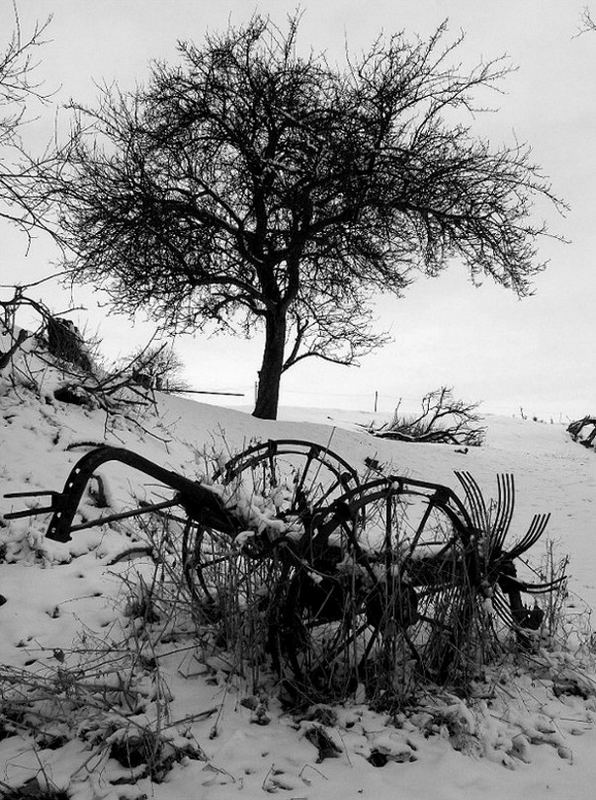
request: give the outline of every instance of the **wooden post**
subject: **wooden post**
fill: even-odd
[[[378,392],[376,389],[374,399],[374,413],[378,412],[377,411],[378,405]]]

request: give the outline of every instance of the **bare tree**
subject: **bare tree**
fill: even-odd
[[[51,18],[41,24],[36,24],[32,32],[26,35],[22,31],[15,7],[15,26],[11,38],[0,51],[0,218],[16,225],[30,237],[33,228],[46,228],[47,199],[38,182],[40,171],[53,162],[53,157],[47,152],[38,157],[31,156],[23,146],[21,134],[33,106],[46,104],[51,96],[35,78],[37,50],[42,47]]]
[[[466,71],[452,62],[462,37],[447,43],[444,24],[427,40],[410,41],[402,34],[378,39],[362,57],[348,60],[344,70],[330,65],[323,55],[297,53],[298,17],[291,18],[287,34],[257,15],[246,26],[207,37],[204,47],[180,43],[181,65],[154,64],[147,85],[127,94],[106,86],[97,108],[77,107],[76,129],[53,187],[63,233],[73,253],[65,265],[73,280],[104,287],[117,311],[130,313],[143,306],[170,332],[224,328],[250,336],[257,330],[265,332],[255,416],[276,418],[281,373],[300,360],[315,356],[348,365],[386,340],[371,328],[370,296],[380,290],[400,295],[418,270],[434,276],[455,258],[465,264],[474,278],[486,275],[524,296],[537,269],[536,239],[545,229],[530,218],[533,195],[557,201],[524,145],[495,148],[473,134],[463,114],[476,110],[473,96],[478,89],[495,87],[508,70],[499,58]]]

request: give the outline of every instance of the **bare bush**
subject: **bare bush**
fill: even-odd
[[[596,447],[596,417],[587,415],[580,419],[572,422],[567,426],[567,431],[571,436],[574,441],[577,441],[585,447]],[[585,429],[589,432],[585,436]],[[583,438],[581,438],[584,432]]]
[[[121,365],[110,368],[103,364],[99,353],[100,341],[81,332],[61,313],[54,313],[40,300],[35,300],[24,294],[24,289],[33,287],[13,287],[15,295],[9,300],[1,301],[0,333],[3,342],[0,346],[0,373],[4,390],[18,392],[24,390],[43,395],[48,402],[57,401],[104,411],[106,415],[106,431],[114,420],[122,416],[145,433],[149,433],[143,425],[143,417],[139,412],[155,403],[152,387],[146,389],[135,380],[134,372],[138,359],[138,354]],[[19,323],[21,314],[26,311],[33,312],[34,321],[33,330],[25,330]],[[178,362],[166,361],[162,370],[175,369]],[[151,352],[150,344],[140,352]]]
[[[154,345],[150,344],[135,351],[127,360],[132,379],[140,386],[146,389],[153,389],[174,392],[181,392],[190,388],[188,383],[182,377],[183,363],[178,355],[169,344]]]
[[[453,398],[453,388],[442,387],[426,394],[421,401],[421,412],[418,416],[400,414],[398,404],[391,422],[379,427],[370,427],[369,432],[378,437],[403,441],[434,443],[444,443],[456,445],[479,446],[484,442],[485,428],[480,425],[482,418],[476,412],[480,403],[468,403]]]
[[[78,375],[92,374],[95,368],[92,351],[97,346],[97,342],[88,342],[71,320],[67,319],[63,312],[57,313],[53,312],[40,300],[36,300],[24,294],[24,287],[15,286],[13,297],[5,301],[0,301],[0,307],[3,312],[3,318],[0,322],[0,332],[9,339],[8,349],[0,354],[0,370],[13,364],[13,359],[18,351],[33,352],[42,360],[48,363],[48,357],[54,360],[54,364],[62,366],[65,371],[76,370]],[[25,309],[34,312],[37,322],[33,331],[28,331],[17,325],[17,316]],[[30,342],[29,347],[25,347],[26,342]]]

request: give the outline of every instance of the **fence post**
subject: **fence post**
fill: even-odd
[[[374,413],[378,412],[377,411],[378,405],[378,392],[376,389],[374,399]]]

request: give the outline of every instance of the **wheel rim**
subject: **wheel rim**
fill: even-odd
[[[309,535],[311,517],[322,504],[329,504],[337,497],[358,487],[357,473],[350,465],[326,447],[301,440],[272,440],[254,446],[230,460],[215,477],[221,479],[226,491],[229,503],[243,510],[248,502],[268,511],[276,523],[280,521],[292,529],[292,535],[304,538]],[[231,602],[231,595],[237,594],[236,604],[257,602],[265,609],[277,594],[276,585],[286,579],[292,560],[279,545],[284,537],[277,538],[280,530],[263,530],[250,536],[240,545],[230,537],[204,526],[188,523],[181,542],[185,578],[195,605],[207,621],[221,619],[222,604]],[[267,589],[267,599],[261,589]]]
[[[245,489],[248,493],[267,494],[276,488],[287,488],[288,496],[279,498],[281,512],[288,514],[304,514],[331,503],[344,494],[356,490],[359,485],[357,473],[348,463],[326,446],[306,441],[288,439],[284,440],[272,440],[252,447],[230,460],[221,471],[221,476],[228,485],[240,480],[246,484]]]
[[[286,657],[300,688],[315,699],[323,695],[344,696],[360,683],[371,683],[371,666],[382,664],[386,680],[379,682],[385,690],[390,679],[405,693],[415,673],[446,681],[472,620],[469,616],[470,597],[475,593],[476,568],[466,513],[454,494],[444,487],[394,477],[372,482],[350,493],[316,518],[314,535],[306,559],[313,569],[296,570],[288,594],[285,616],[286,634]],[[339,513],[342,503],[350,513]]]

